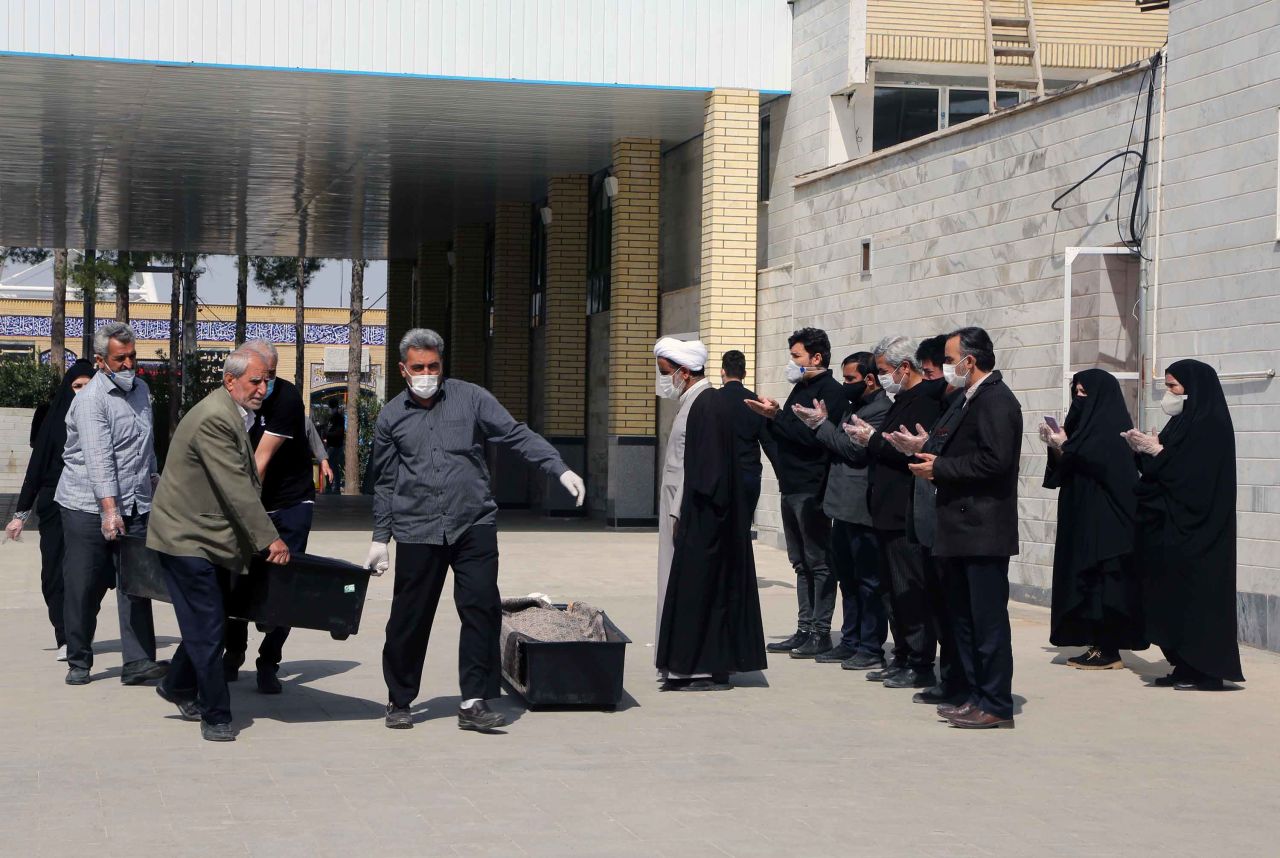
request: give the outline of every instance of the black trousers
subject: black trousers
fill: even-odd
[[[816,494],[793,493],[781,495],[781,511],[788,558],[797,575],[798,631],[829,635],[835,605],[836,579],[830,570],[829,557],[831,530],[831,519],[827,517]]]
[[[887,634],[887,619],[881,587],[879,554],[875,531],[868,526],[851,523],[835,519],[832,528],[831,557],[841,593],[842,609],[841,643],[860,654],[882,656]]]
[[[1012,682],[1013,664],[1008,606],[1009,592],[1008,557],[951,557],[938,559],[947,588],[957,649],[970,689],[970,701],[989,714],[1004,718],[1013,718]]]
[[[301,503],[268,514],[291,554],[302,554],[306,552],[313,520],[314,504]],[[226,637],[224,661],[237,668],[244,663],[248,644],[248,624],[245,620],[227,618],[225,628]],[[290,633],[289,627],[275,627],[265,633],[259,647],[258,668],[277,668],[281,662],[283,646]]]
[[[66,644],[64,617],[65,594],[63,568],[65,547],[60,508],[54,500],[55,486],[41,489],[37,496],[35,510],[38,521],[41,558],[41,587],[50,622],[54,630],[56,646],[61,647]]]
[[[383,652],[383,670],[391,705],[407,708],[418,695],[429,638],[447,572],[451,567],[454,574],[454,602],[461,624],[458,655],[459,685],[463,699],[499,697],[500,690],[500,646],[501,602],[497,582],[499,557],[496,525],[473,525],[455,544],[439,545],[398,543],[392,604]]]
[[[740,495],[746,515],[745,517],[749,525],[753,522],[761,493],[762,475],[760,471],[744,470],[739,470],[741,491]]]
[[[204,720],[212,725],[231,722],[230,698],[222,663],[225,613],[223,592],[228,575],[203,558],[173,556],[161,553],[160,558],[182,639],[172,658],[169,670],[161,682],[167,692],[176,699],[197,701]]]
[[[118,542],[108,542],[102,534],[100,514],[60,508],[65,547],[63,566],[64,592],[64,620],[67,643],[67,662],[71,666],[89,669],[93,663],[92,645],[96,631],[97,616],[106,592],[117,585]],[[151,600],[122,594],[117,588],[116,595],[123,659],[123,664],[155,659],[156,651]],[[146,536],[147,514],[123,516],[127,535]]]
[[[895,641],[895,661],[905,659],[907,666],[914,670],[925,671],[932,669],[935,660],[936,644],[930,614],[923,555],[920,546],[908,540],[904,531],[878,531],[881,549],[882,567],[886,574],[893,614]],[[903,649],[899,649],[899,633]]]
[[[925,580],[932,633],[938,644],[938,684],[950,695],[958,696],[970,694],[969,684],[956,645],[952,617],[944,576],[938,562],[933,557],[930,549],[920,546],[924,564]]]

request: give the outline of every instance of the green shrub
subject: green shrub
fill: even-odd
[[[31,360],[0,361],[0,407],[21,408],[34,408],[42,404],[47,405],[52,399],[58,388],[60,379],[54,367]]]

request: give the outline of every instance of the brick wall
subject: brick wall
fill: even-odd
[[[453,244],[454,262],[450,300],[450,329],[446,343],[450,376],[483,385],[486,380],[486,351],[487,345],[484,292],[486,227],[482,224],[459,227],[455,230]]]
[[[389,399],[403,391],[405,387],[404,381],[398,370],[400,339],[415,323],[413,287],[414,277],[414,263],[410,260],[389,260],[387,274],[387,295],[386,299],[387,313],[386,365],[389,369],[386,380],[386,398]]]
[[[492,351],[493,369],[491,391],[518,421],[528,421],[528,397],[530,306],[530,269],[531,209],[527,202],[500,202],[497,207],[494,226],[493,267],[493,330]]]
[[[613,147],[613,171],[620,187],[612,202],[612,241],[609,370],[609,434],[617,436],[636,435],[653,436],[655,428],[652,349],[657,331],[659,184],[659,140],[628,138],[617,140]]]
[[[585,432],[585,398],[581,388],[582,368],[585,357],[584,322],[586,307],[587,231],[587,177],[583,175],[554,176],[549,182],[548,205],[553,210],[553,219],[546,231],[546,273],[544,362],[542,368],[544,431],[547,435],[580,436]]]
[[[447,312],[452,274],[448,261],[449,242],[438,241],[420,243],[415,272],[415,287],[417,291],[414,303],[414,326],[432,329],[443,335],[447,332],[448,324]]]
[[[756,308],[756,259],[759,138],[759,94],[753,91],[720,89],[707,95],[702,157],[701,278],[699,293],[699,334],[716,361],[728,349],[742,350],[747,356],[747,387],[754,383]]]

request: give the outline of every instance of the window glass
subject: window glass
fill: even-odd
[[[877,151],[936,131],[939,127],[939,92],[937,88],[915,87],[876,87],[874,94],[873,135],[873,150]]]
[[[951,88],[948,93],[948,126],[954,126],[988,114],[988,94],[986,90]],[[1017,91],[997,91],[997,104],[1000,109],[1018,105],[1019,97]]]

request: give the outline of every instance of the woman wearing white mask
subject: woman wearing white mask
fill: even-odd
[[[1157,436],[1134,430],[1122,433],[1139,458],[1137,558],[1143,567],[1147,636],[1162,648],[1174,671],[1154,684],[1182,689],[1218,690],[1225,681],[1243,682],[1239,658],[1236,615],[1236,491],[1234,429],[1219,379],[1211,366],[1193,359],[1172,363],[1165,375],[1166,393],[1160,406],[1172,419]]]

